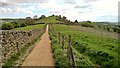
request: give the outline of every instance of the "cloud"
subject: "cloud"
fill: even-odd
[[[15,14],[19,14],[18,17],[20,16],[21,18],[22,16],[25,17],[26,15],[26,14],[30,16],[31,15],[39,15],[43,14],[47,16],[51,14],[60,15],[66,16],[69,19],[74,21],[76,19],[80,21],[89,20],[93,21],[97,21],[98,19],[102,19],[98,17],[102,17],[106,20],[111,19],[109,20],[113,20],[116,18],[111,16],[117,16],[118,14],[118,5],[117,5],[119,0],[6,0],[6,1],[4,0],[4,1],[3,5],[4,5],[4,7],[2,6],[0,9],[0,15],[1,13],[6,14],[6,17],[8,17],[7,14],[12,15],[10,16],[14,18],[15,15],[18,16]],[[114,19],[107,18],[107,16],[109,16]],[[3,1],[3,0],[1,1],[3,2]],[[1,2],[0,4],[2,4]]]
[[[64,13],[61,15],[64,15],[69,19],[73,21],[77,19],[79,21],[84,21],[88,20],[93,21],[107,21],[116,22],[117,21],[118,11],[118,6],[117,8],[118,1],[116,0],[117,1],[111,0],[99,0],[99,1],[87,3],[78,2],[75,6],[73,10],[72,8],[71,10]],[[109,5],[110,6],[105,6],[105,5]],[[81,7],[85,6],[84,8]],[[86,5],[91,5],[89,6]]]
[[[30,15],[32,15],[34,13],[28,10],[22,9],[24,8],[17,8],[19,7],[13,9],[11,8],[0,8],[0,15],[1,13],[4,14],[12,14],[19,13],[23,13]],[[26,13],[26,12],[27,12],[28,13]]]
[[[91,5],[77,5],[73,8],[87,8],[91,7]]]
[[[83,0],[83,2],[87,3],[91,2],[95,2],[100,0]]]
[[[7,0],[7,2],[20,3],[40,3],[38,2],[42,3],[49,2],[49,0]]]
[[[3,6],[1,7],[5,6],[9,6],[9,4],[8,3],[0,2],[0,6]]]
[[[10,3],[10,6],[6,5],[6,7],[3,7],[3,5],[0,9],[0,14],[4,15],[5,14],[13,14],[11,15],[15,14],[19,14],[17,13],[22,14],[33,15],[32,9],[33,11],[35,7],[31,6],[24,8],[25,7],[21,7],[20,2],[18,6],[18,4],[16,5],[11,5]],[[13,9],[13,7],[14,7],[14,8]]]
[[[13,3],[1,2],[0,3],[0,7],[12,6],[15,5]]]
[[[87,13],[85,12],[79,11],[78,13]]]
[[[64,3],[72,4],[76,4],[77,0],[63,0]]]
[[[87,13],[91,11],[79,11],[78,13],[82,14],[80,13]]]

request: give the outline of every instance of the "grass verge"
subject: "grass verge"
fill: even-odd
[[[66,53],[65,53],[63,49],[62,51],[62,48],[58,43],[56,39],[52,33],[48,33],[50,34],[51,46],[53,54],[54,60],[55,58],[55,63],[57,67],[57,68],[61,68],[61,66],[69,66],[70,64],[69,60]]]

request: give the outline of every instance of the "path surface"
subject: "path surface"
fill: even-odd
[[[42,36],[41,39],[35,46],[31,52],[27,57],[23,63],[22,66],[55,66],[54,60],[52,54],[52,50],[51,49],[49,36],[48,31],[48,26],[47,24],[46,31]]]

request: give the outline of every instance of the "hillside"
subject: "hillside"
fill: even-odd
[[[48,17],[47,17],[43,19],[38,20],[36,23],[58,23],[60,21],[56,20],[58,18],[55,16],[50,16]]]
[[[9,22],[16,21],[19,19],[0,19],[0,23],[1,21],[5,22]]]

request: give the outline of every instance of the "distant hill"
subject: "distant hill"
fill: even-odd
[[[58,23],[59,21],[55,19],[59,18],[56,16],[50,16],[48,17],[47,17],[43,19],[38,20],[36,23]]]
[[[8,22],[17,21],[19,19],[0,19],[0,21]]]

